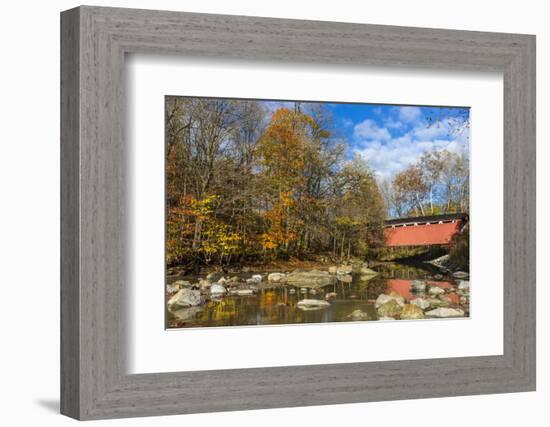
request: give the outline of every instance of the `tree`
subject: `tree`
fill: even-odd
[[[409,215],[413,213],[424,215],[426,214],[424,204],[429,187],[426,180],[420,165],[414,164],[403,171],[395,175],[392,185],[392,189],[394,193],[396,202],[401,206],[400,210],[407,213]]]

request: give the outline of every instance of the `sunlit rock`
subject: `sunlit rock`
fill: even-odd
[[[268,282],[278,283],[285,280],[286,275],[282,273],[270,273],[267,277]]]
[[[415,305],[421,309],[424,310],[430,307],[430,302],[422,298],[417,298],[409,302],[414,305]]]
[[[210,288],[210,293],[213,294],[225,294],[227,291],[225,287],[219,284],[212,284]]]
[[[406,304],[400,314],[401,319],[413,320],[416,319],[422,319],[424,318],[424,314],[421,308],[414,304]]]
[[[295,270],[295,271],[287,275],[286,280],[289,285],[304,287],[320,287],[330,285],[336,283],[336,278],[325,271],[313,270],[309,271]]]
[[[405,305],[405,299],[400,295],[394,292],[391,292],[390,295],[384,294],[380,294],[377,298],[375,302],[375,307],[378,308],[384,304],[392,300],[402,307],[403,306]]]
[[[420,280],[412,280],[411,283],[411,290],[415,292],[423,292],[425,291],[427,286],[425,282]]]
[[[380,306],[377,310],[379,315],[382,316],[395,316],[400,314],[403,309],[401,305],[397,303],[395,299],[391,299]]]
[[[431,286],[428,292],[432,295],[439,295],[445,293],[444,289],[441,288],[437,286]]]

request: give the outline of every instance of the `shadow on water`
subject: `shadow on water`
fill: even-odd
[[[395,263],[384,263],[373,268],[380,274],[374,277],[355,274],[344,281],[339,281],[335,284],[316,289],[287,286],[281,286],[270,289],[260,289],[255,294],[245,296],[229,295],[222,298],[211,300],[201,306],[183,309],[172,312],[168,311],[168,324],[169,328],[220,326],[264,325],[318,323],[353,321],[352,312],[360,309],[363,317],[359,320],[379,320],[374,303],[380,294],[398,293],[408,301],[416,297],[411,290],[412,280],[422,280],[433,286],[437,286],[445,289],[457,287],[451,276],[441,276],[431,267],[424,264],[416,265],[407,265]],[[330,305],[324,308],[315,310],[303,310],[297,307],[297,302],[304,299],[329,300]],[[459,306],[459,295],[449,294],[450,302]],[[460,307],[466,311],[467,307]]]

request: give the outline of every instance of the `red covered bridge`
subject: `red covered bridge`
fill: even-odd
[[[461,232],[468,220],[468,215],[464,213],[452,214],[394,219],[385,221],[384,233],[386,241],[386,246],[391,247],[414,246],[439,245],[448,245],[455,234]]]

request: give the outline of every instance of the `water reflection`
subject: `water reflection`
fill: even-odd
[[[457,283],[449,276],[435,278],[438,274],[427,267],[413,266],[390,263],[373,267],[380,274],[372,278],[354,274],[347,280],[338,280],[336,284],[317,289],[311,289],[289,286],[278,286],[271,289],[260,289],[252,295],[229,295],[211,299],[201,306],[181,309],[167,312],[168,326],[172,328],[191,327],[317,323],[363,320],[378,320],[375,302],[379,295],[395,293],[402,296],[407,303],[419,296],[411,290],[412,280],[423,280],[426,284],[448,290],[441,297],[441,304],[459,307],[468,315],[469,309],[467,301],[462,300],[456,292]],[[328,300],[330,305],[321,308],[299,309],[296,304],[303,299],[322,301]],[[195,281],[196,277],[189,280]]]

